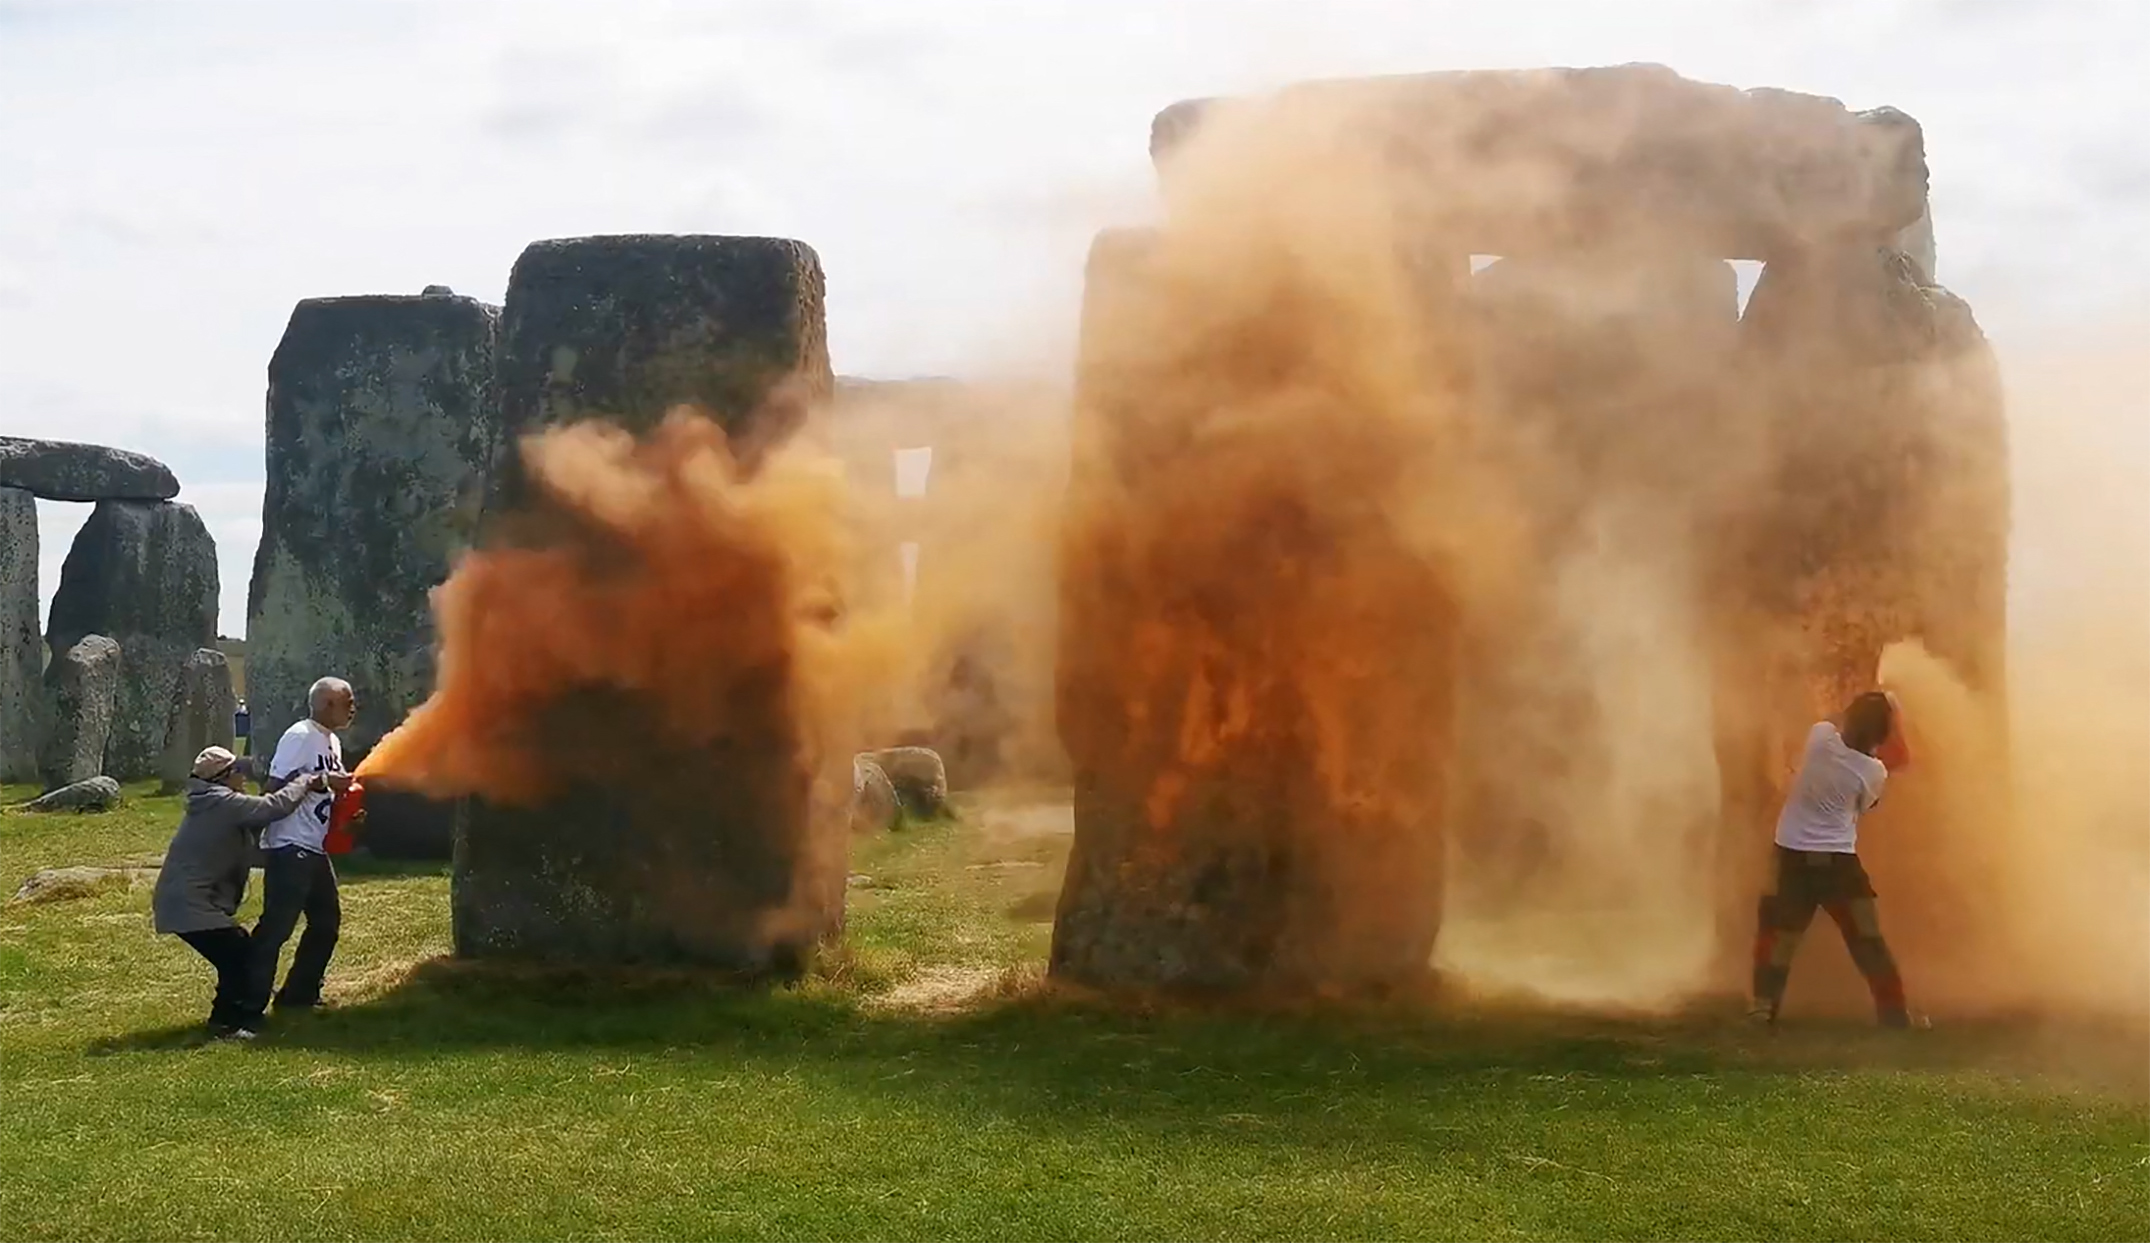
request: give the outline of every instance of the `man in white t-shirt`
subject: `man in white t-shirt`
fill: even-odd
[[[352,687],[342,679],[325,677],[315,682],[308,693],[309,716],[288,728],[278,741],[262,786],[267,793],[320,772],[331,790],[310,794],[293,812],[263,829],[260,843],[264,856],[264,908],[251,936],[252,954],[248,998],[252,1014],[266,1010],[272,990],[278,1012],[314,1010],[320,1008],[322,983],[340,931],[340,901],[335,870],[324,848],[333,795],[349,787],[336,731],[348,726],[356,711]],[[302,916],[306,925],[281,991],[274,991],[280,953]]]
[[[1820,721],[1809,731],[1800,768],[1776,824],[1775,886],[1760,900],[1754,962],[1752,1018],[1774,1022],[1780,1009],[1793,956],[1817,909],[1826,911],[1837,925],[1857,966],[1867,979],[1881,1023],[1897,1027],[1909,1026],[1903,983],[1880,930],[1875,893],[1855,850],[1860,818],[1880,801],[1890,769],[1877,752],[1903,763],[1909,756],[1900,746],[1894,701],[1878,690],[1855,697],[1838,722]]]

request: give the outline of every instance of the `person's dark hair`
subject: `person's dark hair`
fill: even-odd
[[[1869,755],[1873,754],[1889,736],[1893,722],[1894,710],[1889,698],[1881,691],[1870,691],[1858,695],[1844,710],[1842,736],[1846,747]]]

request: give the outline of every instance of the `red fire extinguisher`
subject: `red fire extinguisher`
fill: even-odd
[[[343,793],[333,796],[331,812],[323,847],[324,852],[332,856],[347,854],[355,845],[355,835],[352,826],[363,811],[363,785],[354,778]]]

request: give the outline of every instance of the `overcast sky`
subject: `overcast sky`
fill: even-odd
[[[496,301],[520,247],[538,237],[636,231],[782,234],[813,243],[828,269],[831,342],[838,372],[883,377],[1058,365],[1066,356],[1089,234],[1148,210],[1147,122],[1158,106],[1188,95],[1258,89],[1300,77],[1453,68],[1662,61],[1693,77],[1832,94],[1856,109],[1894,103],[1926,125],[1943,282],[1969,297],[2005,355],[2043,336],[2140,313],[2150,293],[2150,4],[2134,0],[1516,0],[1275,3],[1233,0],[715,0],[705,3],[427,3],[0,0],[0,431],[121,444],[167,460],[220,541],[224,633],[240,633],[260,510],[264,369],[295,300],[326,294],[415,291],[433,282]],[[86,507],[43,507],[45,596]]]

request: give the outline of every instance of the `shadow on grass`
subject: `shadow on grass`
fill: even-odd
[[[1796,1025],[1775,1032],[1751,1029],[1728,1013],[1700,1012],[1666,1020],[1628,1021],[1438,1001],[1225,1008],[1104,999],[1049,990],[943,1017],[862,1008],[856,995],[817,980],[793,987],[750,987],[695,972],[539,971],[437,959],[419,964],[395,987],[363,1003],[276,1024],[267,1037],[273,1044],[369,1059],[420,1060],[478,1050],[634,1050],[729,1065],[776,1062],[876,1080],[893,1076],[1026,1115],[1039,1108],[1078,1112],[1195,1108],[1229,1111],[1284,1099],[1316,1101],[1329,1092],[1363,1093],[1466,1078],[1522,1084],[1549,1079],[1640,1081],[1723,1074],[1755,1077],[1868,1071],[1963,1072],[2070,1080],[2108,1094],[2150,1099],[2145,1030],[2130,1024],[1993,1021],[1942,1032],[1886,1032],[1859,1025]],[[156,1048],[172,1034],[148,1033],[114,1042],[115,1048]]]
[[[113,1054],[172,1051],[196,1048],[212,1043],[215,1039],[205,1024],[197,1023],[159,1027],[95,1040],[88,1044],[85,1051],[92,1056],[104,1056]]]

